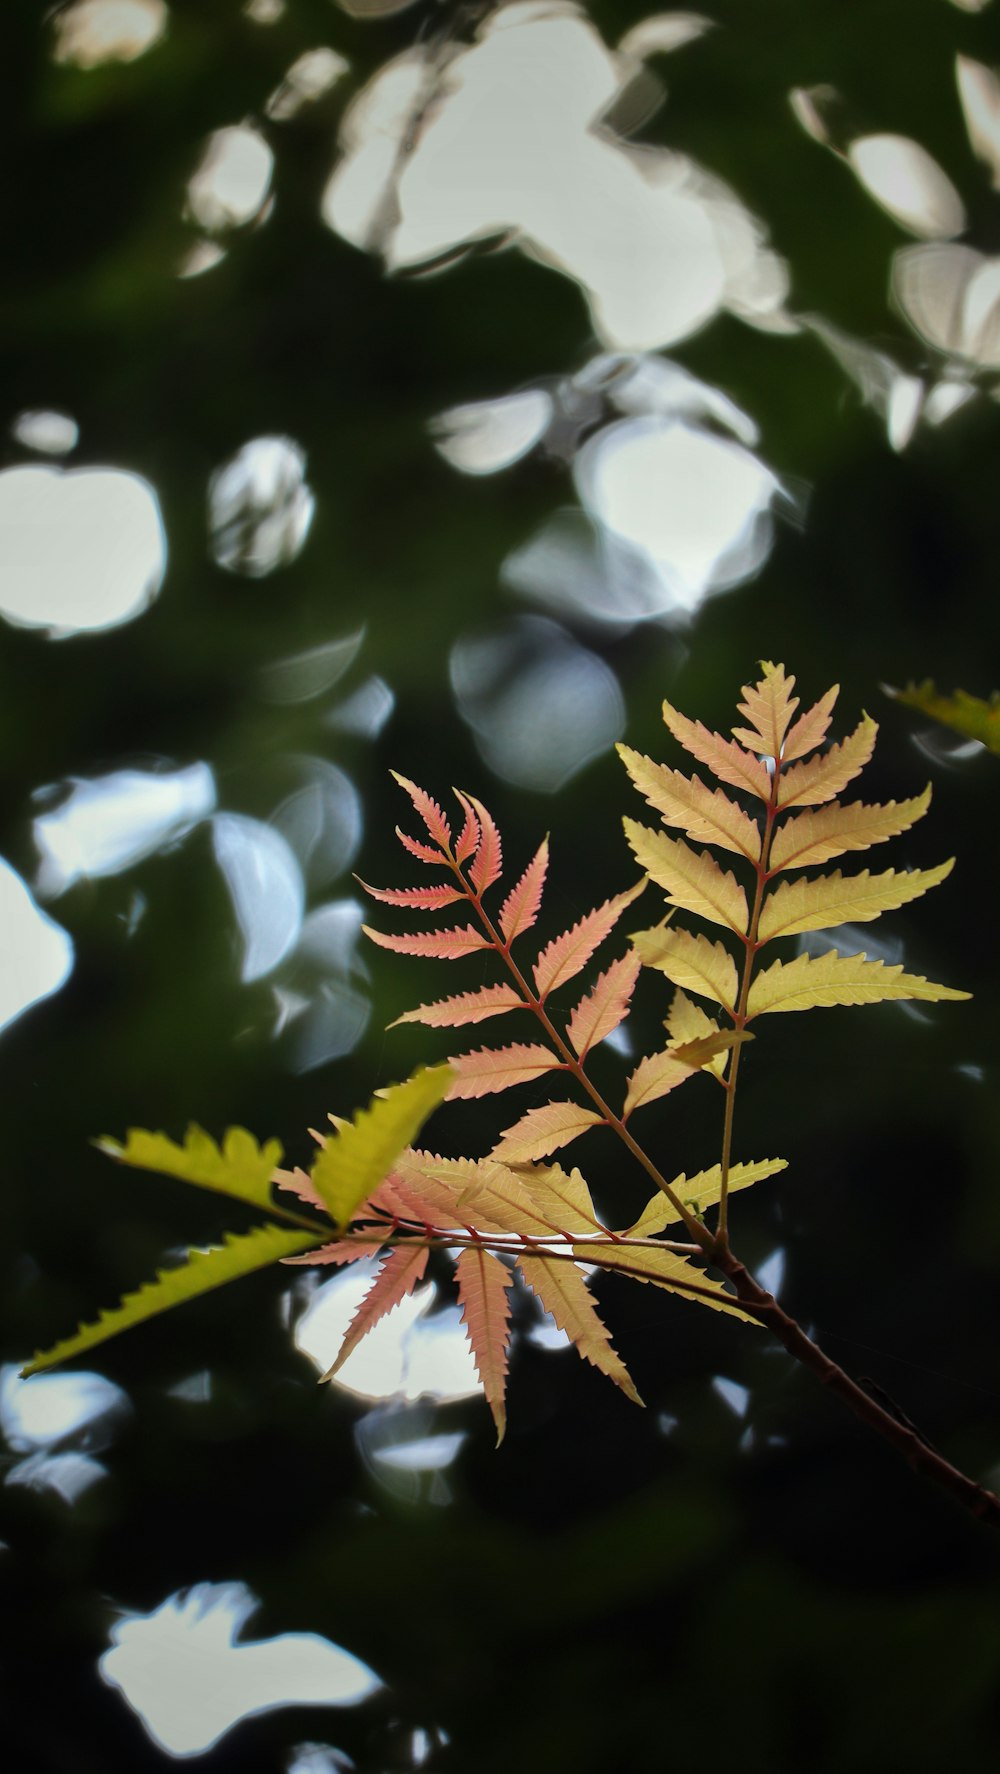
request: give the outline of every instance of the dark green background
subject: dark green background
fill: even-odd
[[[497,1455],[483,1405],[454,1406],[441,1423],[469,1429],[448,1508],[394,1505],[363,1472],[350,1431],[362,1407],[315,1381],[277,1321],[278,1277],[264,1275],[108,1346],[95,1364],[129,1392],[135,1411],[106,1458],[111,1476],[73,1508],[23,1489],[2,1490],[4,1743],[45,1774],[163,1766],[138,1723],[94,1669],[116,1606],[149,1611],[182,1585],[240,1577],[263,1599],[252,1633],[318,1630],[367,1660],[390,1690],[360,1710],[277,1712],[239,1727],[202,1764],[214,1770],[277,1770],[304,1739],[340,1745],[366,1773],[400,1765],[406,1729],[443,1726],[455,1771],[649,1769],[731,1757],[743,1769],[995,1769],[1000,1741],[1000,1545],[910,1473],[764,1339],[642,1289],[597,1289],[648,1409],[641,1414],[574,1356],[515,1350],[507,1442]],[[212,763],[226,806],[260,814],[259,777],[284,750],[322,751],[351,774],[365,802],[361,873],[379,883],[413,879],[391,836],[399,805],[386,770],[403,767],[442,795],[458,780],[493,807],[515,864],[552,830],[549,933],[632,877],[618,818],[634,808],[613,755],[593,763],[556,799],[514,791],[488,773],[450,699],[447,656],[456,637],[518,609],[498,582],[501,561],[571,492],[563,469],[538,457],[482,482],[456,476],[429,447],[427,421],[444,407],[578,368],[595,347],[579,292],[515,252],[475,258],[431,280],[389,279],[317,219],[341,107],[355,84],[439,15],[421,5],[383,24],[354,22],[325,0],[292,0],[279,24],[261,29],[228,0],[174,0],[169,40],[135,65],[83,73],[51,65],[43,6],[9,0],[2,10],[0,373],[4,426],[24,407],[56,406],[81,424],[77,461],[136,468],[157,487],[171,547],[168,582],[150,613],[112,633],[57,644],[5,626],[0,637],[0,853],[31,875],[30,796],[39,785],[152,757]],[[708,604],[684,638],[650,625],[614,641],[586,632],[622,683],[631,743],[663,755],[660,697],[721,726],[758,658],[784,659],[810,699],[839,679],[844,727],[865,707],[883,724],[865,799],[935,790],[932,814],[890,861],[927,865],[955,852],[959,866],[939,893],[892,918],[912,968],[976,992],[917,1021],[890,1007],[775,1020],[747,1057],[737,1125],[740,1153],[786,1155],[789,1173],[735,1206],[740,1248],[750,1262],[787,1246],[786,1301],[850,1369],[871,1374],[954,1460],[982,1478],[1000,1469],[1000,1169],[996,1016],[1000,759],[927,760],[911,741],[928,728],[879,689],[929,674],[982,695],[1000,684],[996,582],[1000,411],[986,399],[894,457],[877,420],[814,341],[769,338],[725,318],[671,354],[756,414],[770,465],[812,490],[803,528],[784,528],[759,580]],[[263,1009],[267,988],[238,985],[226,899],[204,833],[116,878],[79,887],[52,909],[78,946],[73,979],[2,1036],[4,1351],[16,1361],[149,1273],[166,1250],[235,1222],[211,1197],[113,1170],[87,1140],[129,1126],[248,1125],[305,1158],[305,1127],[447,1049],[447,1037],[382,1027],[403,1008],[447,988],[436,969],[374,955],[370,1029],[350,1059],[296,1079],[263,1038],[238,1039]],[[691,152],[736,186],[792,264],[793,302],[920,365],[920,348],[886,304],[888,258],[904,236],[791,120],[787,89],[830,80],[873,126],[912,134],[940,158],[965,196],[975,245],[1000,247],[1000,204],[966,142],[952,78],[954,52],[1000,62],[1000,8],[972,18],[940,0],[719,0],[719,29],[666,65],[671,97],[645,133]],[[204,278],[178,282],[184,190],[207,132],[254,114],[300,50],[328,41],[352,60],[352,78],[292,124],[264,126],[277,155],[275,214]],[[318,515],[299,561],[259,582],[225,575],[205,552],[206,476],[259,433],[289,433],[307,450]],[[290,715],[261,701],[261,666],[368,622],[356,675],[381,674],[398,703],[376,744],[330,738],[309,703]],[[661,1117],[663,1147],[690,1171],[716,1156],[715,1102],[693,1096]],[[509,1112],[458,1110],[440,1138],[483,1148]],[[588,1173],[627,1212],[642,1194],[597,1140]],[[709,1382],[718,1373],[750,1388],[754,1449]],[[666,995],[647,979],[634,1016],[637,1049],[655,1044]],[[215,1376],[213,1403],[185,1406],[166,1389],[203,1365]],[[644,13],[626,2],[590,8],[609,42]],[[150,908],[130,941],[119,917],[137,886]]]

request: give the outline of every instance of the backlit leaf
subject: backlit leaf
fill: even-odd
[[[614,927],[621,915],[646,887],[645,878],[632,888],[606,901],[544,947],[533,969],[537,991],[542,998],[580,972]]]
[[[768,1012],[804,1010],[816,1006],[868,1004],[889,1000],[919,999],[929,1001],[968,999],[971,994],[929,982],[920,976],[905,974],[901,965],[887,965],[878,960],[868,960],[863,953],[849,958],[832,951],[819,958],[804,954],[787,963],[777,961],[753,978],[749,994],[748,1018]]]
[[[162,1133],[130,1128],[124,1146],[107,1137],[96,1142],[103,1152],[129,1166],[181,1178],[188,1182],[259,1206],[272,1207],[271,1180],[283,1153],[279,1142],[271,1139],[261,1148],[252,1135],[240,1128],[228,1129],[221,1149],[199,1126],[190,1125],[182,1148]]]
[[[895,699],[924,713],[967,738],[976,740],[995,753],[1000,754],[1000,693],[994,692],[987,701],[958,689],[952,697],[939,693],[930,679],[917,686],[911,685],[905,690],[891,692]]]
[[[445,860],[441,852],[421,841],[413,838],[396,825],[395,830],[396,836],[407,851],[421,861],[434,865],[440,866]]]
[[[290,1266],[318,1266],[343,1265],[376,1255],[384,1250],[385,1238],[357,1238],[334,1240],[322,1245],[302,1256],[283,1257],[281,1263]]]
[[[664,890],[670,903],[698,914],[741,934],[747,930],[748,910],[744,891],[731,873],[722,869],[706,851],[696,852],[685,842],[626,818],[623,822],[628,841],[637,861],[651,879]]]
[[[457,791],[461,803],[473,810],[480,826],[480,839],[469,869],[469,878],[474,889],[480,896],[500,877],[502,866],[502,848],[500,835],[492,816],[477,797]]]
[[[553,1229],[579,1235],[603,1228],[597,1216],[587,1183],[577,1168],[568,1173],[559,1164],[526,1166],[516,1173],[526,1191],[544,1214]]]
[[[621,1359],[611,1345],[609,1333],[598,1315],[583,1276],[575,1265],[565,1260],[535,1256],[518,1256],[517,1264],[521,1274],[560,1328],[570,1337],[580,1354],[618,1384],[628,1397],[638,1404],[642,1402]],[[589,1262],[594,1258],[584,1253],[581,1260]]]
[[[690,999],[683,990],[678,989],[674,995],[665,1025],[672,1048],[715,1036],[720,1032],[718,1023]],[[705,1063],[718,1079],[723,1079],[728,1061],[728,1051],[721,1051]]]
[[[833,800],[851,779],[860,772],[871,758],[878,729],[877,724],[866,714],[852,734],[823,753],[796,764],[781,774],[777,804],[782,808],[798,805],[816,805]]]
[[[699,1068],[676,1058],[670,1049],[642,1059],[629,1078],[623,1113],[624,1120],[636,1109],[667,1094],[696,1073]]]
[[[455,859],[459,864],[465,861],[475,852],[480,840],[480,825],[475,813],[467,800],[459,796],[462,803],[465,817],[463,827],[455,846]]]
[[[635,786],[668,825],[684,830],[691,839],[714,844],[756,861],[760,855],[761,840],[759,828],[742,809],[719,789],[710,789],[696,776],[689,777],[654,761],[624,744],[618,744],[617,749]]]
[[[599,977],[591,991],[584,995],[572,1013],[567,1026],[567,1035],[577,1054],[582,1057],[617,1028],[626,1015],[641,965],[640,957],[631,949],[625,956],[617,960]]]
[[[424,1274],[429,1254],[428,1246],[412,1243],[403,1243],[390,1249],[368,1291],[355,1312],[335,1361],[320,1378],[326,1382],[333,1378],[366,1334],[404,1298],[409,1295]]]
[[[313,1233],[267,1224],[240,1235],[226,1233],[223,1245],[204,1250],[192,1249],[183,1263],[173,1268],[157,1271],[156,1279],[125,1295],[116,1307],[102,1310],[95,1322],[81,1325],[75,1334],[38,1353],[22,1371],[25,1378],[101,1344],[121,1332],[179,1304],[320,1242]]]
[[[328,1138],[313,1166],[312,1181],[338,1227],[345,1226],[361,1203],[368,1198],[390,1170],[404,1148],[409,1146],[426,1119],[445,1097],[454,1076],[448,1065],[420,1069],[365,1108],[358,1111],[346,1127]]]
[[[764,677],[754,686],[744,686],[738,708],[750,723],[750,730],[734,727],[732,731],[734,738],[754,752],[761,752],[773,758],[780,757],[787,732],[800,699],[792,694],[795,683],[794,677],[787,677],[783,666],[762,662]]]
[[[395,952],[430,958],[455,959],[490,946],[486,938],[471,925],[441,931],[407,935],[387,934],[362,925],[363,932],[377,945]]]
[[[630,939],[643,964],[660,970],[676,985],[710,998],[734,1015],[739,987],[737,969],[733,957],[720,941],[712,941],[700,934],[694,934],[670,925],[661,925],[632,935]]]
[[[832,712],[839,693],[839,685],[834,685],[792,725],[785,739],[781,754],[783,765],[804,756],[821,744],[829,728]]]
[[[499,1259],[483,1248],[473,1246],[463,1249],[455,1266],[462,1315],[478,1374],[497,1429],[497,1446],[503,1440],[506,1423],[505,1400],[510,1311],[508,1293],[512,1280],[511,1273]]]
[[[772,871],[824,862],[848,851],[867,848],[901,834],[926,813],[931,797],[931,787],[929,783],[923,794],[908,800],[877,805],[832,803],[794,816],[777,827],[772,845],[769,866]]]
[[[839,872],[811,879],[802,877],[783,883],[765,899],[759,925],[759,938],[762,943],[775,937],[831,928],[845,922],[869,921],[918,897],[941,882],[952,870],[954,858],[930,870],[894,871],[873,875],[867,870],[845,877]]]
[[[770,777],[763,763],[737,743],[707,729],[702,723],[689,720],[664,700],[663,719],[675,738],[697,759],[708,766],[719,779],[755,795],[766,803],[770,800]]]
[[[537,918],[544,884],[548,860],[548,839],[542,841],[536,854],[504,902],[499,914],[500,928],[508,944],[534,924]]]
[[[502,1091],[519,1083],[526,1082],[552,1070],[562,1068],[562,1062],[552,1050],[540,1044],[513,1044],[499,1050],[482,1049],[449,1058],[448,1062],[456,1076],[448,1092],[448,1100],[473,1098]]]
[[[523,1001],[513,988],[505,985],[495,985],[460,994],[428,1005],[422,1005],[401,1015],[389,1027],[410,1022],[418,1022],[429,1026],[452,1027],[479,1022],[516,1008],[523,1008]]]
[[[389,771],[394,779],[407,793],[424,822],[429,835],[443,850],[450,848],[451,834],[449,822],[440,807],[427,792],[396,771]]]
[[[684,1173],[673,1179],[670,1186],[682,1202],[698,1214],[703,1214],[718,1203],[721,1193],[721,1166],[717,1164],[688,1178]],[[680,1222],[680,1216],[663,1191],[657,1191],[648,1203],[641,1216],[622,1236],[626,1238],[647,1238],[657,1235],[671,1225]],[[787,1168],[787,1161],[782,1158],[739,1163],[729,1166],[728,1193],[733,1194]]]
[[[436,910],[464,899],[465,895],[458,890],[446,884],[426,888],[414,887],[399,889],[377,889],[357,877],[359,883],[370,896],[380,901],[403,909]]]
[[[510,1164],[524,1163],[545,1157],[574,1140],[589,1127],[602,1124],[602,1117],[589,1109],[567,1102],[553,1102],[544,1106],[530,1110],[503,1133],[493,1150],[492,1155]]]
[[[593,1245],[574,1245],[575,1254],[586,1260],[599,1262],[602,1269],[610,1273],[619,1273],[631,1279],[667,1289],[694,1303],[704,1305],[756,1324],[760,1322],[743,1309],[733,1294],[678,1253],[669,1250],[650,1247],[635,1248],[625,1244],[601,1247],[599,1252]]]

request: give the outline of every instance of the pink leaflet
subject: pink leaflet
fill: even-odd
[[[719,779],[755,795],[766,802],[770,799],[770,781],[766,768],[760,760],[737,743],[709,730],[700,722],[689,720],[664,700],[663,709],[664,721],[678,742],[702,763],[706,764]]]
[[[444,850],[449,850],[451,839],[450,825],[441,808],[427,792],[396,771],[390,771],[393,778],[407,793],[424,822],[430,837]]]
[[[633,888],[611,898],[589,913],[543,948],[534,967],[535,982],[540,997],[544,998],[554,989],[575,976],[585,965],[610,932],[623,912],[642,892],[646,884],[645,878]]]
[[[354,1315],[337,1358],[322,1377],[326,1381],[334,1376],[361,1340],[396,1304],[410,1293],[423,1274],[429,1254],[426,1246],[407,1243],[390,1249],[371,1287]]]
[[[497,1428],[497,1445],[502,1440],[506,1426],[505,1399],[510,1310],[507,1291],[513,1282],[510,1272],[500,1260],[485,1249],[473,1246],[462,1251],[455,1265],[462,1316],[480,1380]]]
[[[405,909],[426,910],[436,910],[464,899],[465,895],[457,889],[445,884],[427,888],[415,887],[399,889],[379,889],[356,877],[359,883],[370,896],[382,902]]]
[[[602,1124],[602,1116],[571,1102],[552,1102],[544,1106],[527,1111],[516,1123],[503,1131],[490,1156],[509,1164],[528,1163],[547,1156],[569,1143],[590,1127]]]
[[[476,1023],[516,1008],[525,1008],[522,999],[512,987],[504,985],[484,987],[476,991],[461,993],[434,1003],[420,1006],[399,1016],[389,1027],[408,1022],[419,1022],[431,1027],[457,1026]]]
[[[488,887],[500,877],[502,865],[502,848],[500,835],[492,816],[477,797],[456,792],[463,804],[473,809],[480,826],[480,841],[469,871],[469,878],[477,894],[482,895]]]
[[[481,837],[479,822],[474,811],[465,798],[457,791],[453,791],[464,807],[465,821],[455,848],[455,861],[461,863],[474,853],[479,843]]]
[[[276,1169],[271,1180],[278,1189],[294,1194],[302,1201],[328,1216],[328,1208],[316,1190],[308,1173],[300,1166],[291,1171]]]
[[[539,1044],[513,1044],[500,1050],[484,1048],[457,1056],[449,1056],[448,1064],[455,1069],[457,1076],[448,1091],[446,1100],[467,1099],[499,1092],[519,1083],[529,1081],[548,1071],[562,1068],[562,1062],[551,1050]]]
[[[432,958],[457,959],[467,954],[490,946],[486,939],[470,925],[442,931],[399,936],[383,933],[362,925],[363,932],[379,946],[401,953]]]
[[[396,825],[395,832],[399,840],[410,853],[420,860],[438,866],[447,860],[441,852],[409,836],[400,827]]]
[[[536,921],[543,890],[548,860],[548,841],[544,838],[535,856],[507,897],[499,913],[499,922],[506,942],[509,946],[516,937],[531,927]]]
[[[577,1053],[582,1059],[590,1048],[606,1038],[621,1022],[628,1013],[629,1004],[642,964],[636,950],[630,950],[627,955],[614,962],[598,979],[591,991],[584,995],[572,1013],[567,1028],[568,1037]]]
[[[282,1262],[291,1265],[314,1265],[345,1264],[358,1259],[372,1256],[382,1250],[383,1242],[377,1239],[370,1242],[358,1240],[337,1240],[306,1253],[305,1255],[281,1259]]]

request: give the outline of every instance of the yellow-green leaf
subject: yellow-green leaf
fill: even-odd
[[[645,873],[664,890],[669,903],[700,915],[741,934],[747,930],[748,914],[745,893],[733,875],[722,869],[706,851],[696,852],[686,843],[626,818],[623,823],[629,845]]]
[[[454,1078],[453,1070],[447,1065],[418,1069],[407,1081],[389,1088],[366,1108],[357,1112],[350,1123],[328,1138],[317,1158],[311,1174],[313,1184],[338,1227],[345,1227],[354,1213],[384,1178],[403,1149],[410,1144],[433,1110],[442,1102]]]
[[[129,1166],[176,1177],[200,1187],[241,1199],[256,1206],[271,1207],[271,1179],[282,1158],[282,1148],[278,1140],[269,1140],[261,1147],[249,1132],[237,1127],[228,1129],[221,1149],[207,1133],[193,1123],[187,1130],[183,1147],[162,1133],[130,1128],[123,1145],[107,1137],[96,1142],[99,1148],[118,1161]]]
[[[958,689],[950,698],[938,692],[930,679],[917,686],[911,684],[906,690],[890,692],[895,699],[930,716],[947,727],[970,739],[976,740],[995,753],[1000,754],[1000,693],[994,692],[987,701]]]
[[[783,770],[779,785],[778,804],[781,809],[797,805],[818,805],[834,799],[848,782],[862,770],[871,758],[878,729],[876,724],[866,713],[853,733],[823,754],[818,754]]]
[[[663,925],[635,933],[630,938],[644,965],[653,967],[664,973],[675,985],[708,997],[733,1015],[739,988],[735,961],[721,942],[668,925]]]
[[[783,883],[765,899],[759,925],[759,938],[762,943],[775,937],[831,928],[845,922],[869,921],[918,897],[941,882],[952,870],[954,858],[930,870],[890,871],[875,875],[866,870],[856,875],[844,877],[839,871],[812,879],[802,877]]]
[[[596,1247],[592,1243],[573,1246],[575,1253],[583,1260],[598,1263],[603,1270],[667,1289],[694,1303],[724,1312],[755,1324],[761,1321],[742,1308],[733,1294],[678,1253],[649,1246],[633,1247],[626,1243]]]
[[[717,1164],[688,1178],[684,1172],[673,1179],[670,1186],[682,1202],[698,1214],[703,1214],[718,1203],[721,1195],[721,1166]],[[626,1238],[644,1238],[656,1236],[668,1226],[679,1222],[681,1217],[663,1191],[657,1191],[647,1204],[641,1216],[622,1236]],[[727,1193],[732,1194],[785,1169],[788,1162],[782,1158],[738,1163],[730,1166]]]
[[[668,825],[683,829],[692,840],[711,843],[755,861],[759,860],[761,840],[759,827],[742,809],[719,789],[710,789],[696,776],[689,777],[652,760],[624,744],[618,744],[617,749],[635,786]]]
[[[517,1265],[529,1287],[535,1292],[560,1329],[566,1332],[582,1356],[615,1381],[632,1401],[641,1405],[642,1401],[623,1362],[611,1344],[609,1332],[599,1317],[583,1276],[574,1264],[564,1259],[539,1255],[517,1256]],[[592,1263],[595,1255],[584,1245],[579,1248],[579,1261]]]
[[[877,805],[832,803],[794,816],[777,827],[771,849],[769,866],[772,871],[821,863],[849,851],[866,848],[903,833],[926,813],[932,795],[929,784],[923,794],[908,800]]]
[[[81,1325],[76,1333],[43,1352],[37,1352],[22,1372],[25,1378],[103,1343],[117,1334],[179,1304],[291,1255],[322,1244],[324,1236],[269,1224],[240,1235],[226,1234],[224,1244],[204,1250],[192,1249],[183,1263],[173,1268],[158,1271],[155,1279],[123,1297],[116,1307],[102,1310],[95,1322]]]
[[[878,960],[868,960],[863,953],[847,958],[832,950],[819,958],[804,954],[787,963],[777,961],[754,978],[749,992],[748,1019],[763,1013],[804,1010],[817,1006],[855,1005],[909,999],[935,1001],[968,999],[969,993],[930,982],[920,976],[906,974],[901,965],[887,965]]]
[[[763,678],[755,685],[743,687],[739,710],[751,723],[750,730],[734,727],[732,731],[734,738],[752,751],[776,758],[781,754],[786,734],[800,699],[792,694],[795,683],[794,677],[787,677],[783,665],[762,661]]]

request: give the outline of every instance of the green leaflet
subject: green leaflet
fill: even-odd
[[[198,1125],[190,1125],[182,1147],[162,1133],[130,1128],[124,1146],[107,1137],[96,1142],[99,1148],[118,1161],[132,1167],[174,1176],[191,1183],[250,1203],[254,1206],[272,1208],[271,1179],[282,1158],[282,1145],[276,1140],[268,1140],[262,1148],[246,1130],[236,1127],[228,1129],[221,1149]]]
[[[930,716],[937,721],[968,738],[977,740],[996,754],[1000,754],[1000,693],[994,691],[988,701],[958,690],[950,697],[938,693],[932,680],[926,680],[918,686],[912,685],[901,691],[891,690],[890,694],[900,702]]]
[[[456,1075],[449,1065],[418,1069],[409,1079],[388,1089],[327,1140],[314,1165],[310,1178],[339,1229],[343,1229],[359,1207],[383,1180],[404,1148],[409,1145],[434,1109],[442,1102]]]
[[[676,1195],[696,1212],[702,1214],[719,1201],[721,1192],[721,1166],[717,1164],[688,1178],[684,1173],[673,1179],[670,1186]],[[647,1204],[640,1218],[620,1236],[627,1238],[646,1238],[656,1235],[681,1218],[666,1195],[658,1191]],[[728,1178],[728,1193],[732,1194],[787,1168],[787,1161],[783,1159],[768,1159],[731,1164]]]
[[[244,1234],[226,1234],[224,1244],[204,1250],[192,1249],[184,1262],[175,1268],[157,1271],[156,1279],[125,1295],[116,1307],[102,1310],[97,1320],[80,1326],[77,1332],[45,1351],[37,1352],[21,1373],[26,1378],[102,1343],[126,1329],[212,1289],[323,1242],[324,1235],[265,1224]]]

